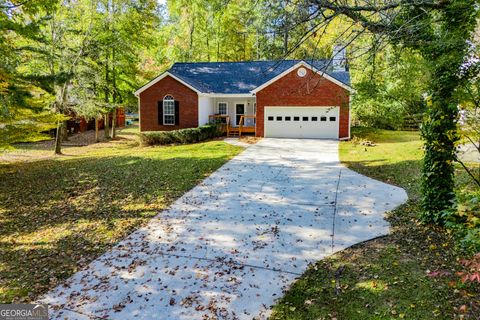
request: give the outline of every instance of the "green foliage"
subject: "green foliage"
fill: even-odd
[[[453,230],[460,241],[461,246],[468,252],[480,252],[480,192],[475,193],[467,192],[459,192],[457,195],[457,199],[454,205],[449,209],[441,211],[440,220],[446,227]]]
[[[20,69],[22,65],[22,58],[27,50],[22,39],[33,41],[38,38],[38,30],[44,16],[39,13],[41,5],[54,5],[55,1],[44,1],[32,0],[21,5],[22,11],[17,10],[18,1],[10,1],[0,6],[0,148],[8,147],[12,143],[22,141],[34,141],[46,137],[42,132],[51,129],[60,118],[48,111],[48,106],[53,98],[47,90],[42,90],[40,85],[35,80],[25,76]],[[28,24],[25,20],[24,13],[29,15]]]
[[[391,46],[376,53],[375,58],[365,57],[352,62],[352,81],[357,91],[352,100],[352,119],[364,126],[386,129],[402,129],[405,117],[421,114],[425,111],[425,104],[422,96],[427,90],[426,86],[428,79],[428,70],[425,61],[417,54],[408,50],[398,52]]]
[[[195,128],[191,128],[168,131],[144,132],[139,133],[140,138],[142,145],[156,145],[179,144],[184,144],[195,143],[203,141],[217,137],[222,135],[222,131],[220,130],[218,125],[206,125]]]
[[[407,35],[401,38],[408,47],[419,50],[428,63],[431,74],[429,85],[430,95],[427,100],[427,113],[422,128],[422,136],[425,142],[425,152],[422,175],[422,181],[423,199],[422,204],[424,211],[422,219],[427,222],[441,222],[441,212],[451,207],[454,202],[454,175],[455,145],[459,138],[457,131],[458,101],[455,96],[455,92],[469,77],[459,78],[458,74],[468,55],[469,41],[472,37],[479,13],[476,0],[459,0],[446,3],[444,8],[425,14],[417,21],[417,25],[422,25],[417,38]],[[419,8],[405,7],[402,13],[409,17],[418,14]]]
[[[1,136],[13,137],[30,136],[36,129],[35,125],[26,126],[41,120],[59,124],[58,130],[62,132],[61,114],[69,115],[73,109],[78,114],[89,118],[111,111],[120,105],[135,108],[137,104],[133,92],[143,81],[140,74],[141,63],[145,48],[151,45],[151,32],[158,20],[157,13],[158,4],[156,0],[127,1],[123,0],[92,0],[66,1],[61,3],[57,0],[32,0],[27,2],[9,1],[0,6],[0,56],[2,60],[0,67],[0,122],[5,128],[7,120],[10,128],[17,123],[16,134],[5,133]],[[45,129],[47,124],[43,122],[38,124],[38,129]],[[60,135],[56,147],[56,152],[60,152]],[[50,110],[51,120],[46,118]]]
[[[317,27],[318,21],[307,21],[311,8],[309,1],[236,0],[226,1],[222,0],[169,0],[161,15],[164,17],[154,40],[158,49],[155,53],[157,63],[161,65],[157,72],[165,69],[173,62],[218,61],[234,61],[294,58],[302,59],[323,58],[331,53],[331,47],[335,37],[333,33],[340,33],[346,28],[341,18],[337,18],[330,29],[336,31],[327,35]],[[312,30],[318,31],[318,35],[310,37],[304,37]],[[147,60],[145,65],[152,70],[151,61]]]
[[[458,135],[456,131],[455,117],[457,111],[455,105],[446,106],[438,100],[435,104],[436,108],[431,104],[421,130],[425,142],[424,164],[422,174],[423,206],[425,210],[421,218],[426,222],[431,222],[442,223],[440,213],[444,210],[450,208],[454,202],[455,198],[454,189],[454,169],[453,165],[455,158],[455,145],[458,140]]]
[[[391,101],[388,103],[379,99],[373,98],[362,98],[362,102],[356,102],[352,108],[353,118],[363,126],[375,128],[388,129],[401,129],[405,113],[403,106],[397,101]]]

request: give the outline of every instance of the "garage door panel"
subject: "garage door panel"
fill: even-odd
[[[265,137],[298,138],[322,138],[337,139],[339,130],[339,107],[265,107],[265,119],[264,123],[265,129]]]

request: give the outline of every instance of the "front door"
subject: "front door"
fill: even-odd
[[[239,127],[241,116],[245,115],[245,104],[243,103],[237,103],[236,105],[235,103],[236,119],[235,125]]]

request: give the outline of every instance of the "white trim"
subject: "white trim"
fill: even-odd
[[[228,94],[210,93],[199,93],[200,97],[201,96],[216,98],[251,98],[255,97],[255,95],[251,93],[237,94]]]
[[[174,97],[170,94],[166,94],[168,95],[165,95],[162,101],[162,107],[163,125],[166,126],[174,126],[176,122],[175,111],[175,102]],[[173,103],[173,113],[166,114],[165,109],[165,102],[167,101]],[[165,118],[167,116],[173,116],[173,123],[166,123]],[[169,97],[172,99],[167,99],[165,98]]]
[[[250,92],[253,94],[255,94],[278,80],[297,68],[302,66],[309,69],[325,78],[330,81],[351,92],[356,92],[353,88],[345,84],[329,75],[325,72],[317,69],[304,61],[301,61],[296,64],[270,80],[264,83]]]
[[[348,140],[352,139],[351,138],[351,97],[349,97],[349,103],[348,107],[349,115],[348,132]]]
[[[144,91],[152,86],[167,76],[169,76],[194,91],[198,94],[202,93],[197,89],[167,71],[162,74],[134,92],[134,95],[138,97],[140,93]]]
[[[139,132],[143,131],[142,130],[141,123],[142,125],[141,118],[141,108],[140,99],[137,99],[138,112],[139,120],[138,118],[139,126]],[[97,118],[94,119],[97,121]],[[158,115],[157,113],[157,117],[158,119]],[[157,111],[158,113],[158,110]]]
[[[217,101],[216,108],[216,110],[215,110],[217,114],[222,115],[226,115],[230,114],[228,112],[228,102],[226,101]],[[226,106],[226,112],[225,114],[221,114],[219,111],[219,105],[220,103],[224,103]]]

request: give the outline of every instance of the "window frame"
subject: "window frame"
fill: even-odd
[[[229,114],[228,111],[228,102],[224,101],[218,101],[217,104],[217,113],[218,115],[222,115],[225,116]],[[225,113],[221,113],[220,110],[220,104],[225,104]]]
[[[162,101],[163,115],[163,125],[168,126],[174,126],[175,124],[175,101],[173,96],[169,94],[167,95],[165,95]],[[171,123],[166,123],[166,118],[167,116],[171,116],[173,120],[173,122]],[[166,111],[166,107],[171,107],[172,109],[172,113],[167,113]],[[168,103],[169,105],[166,104]]]

